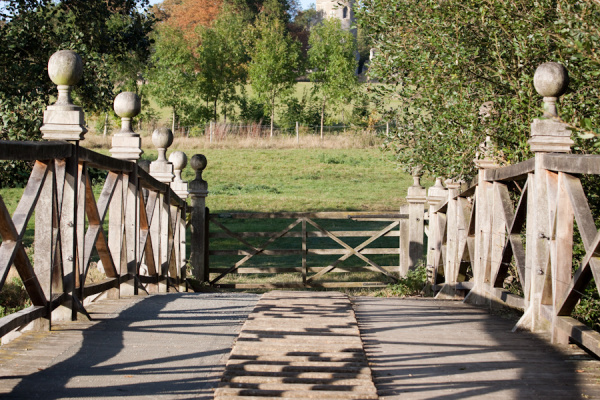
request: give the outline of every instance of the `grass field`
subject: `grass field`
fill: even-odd
[[[213,213],[222,213],[242,211],[259,212],[372,211],[397,211],[404,202],[408,186],[412,185],[412,178],[397,168],[391,154],[381,152],[374,142],[365,144],[364,138],[354,138],[340,135],[321,141],[314,138],[303,138],[300,145],[285,138],[233,141],[218,143],[208,143],[203,138],[195,139],[177,138],[169,151],[182,150],[190,157],[200,152],[208,158],[208,165],[203,175],[209,186],[209,194],[206,203]],[[250,220],[237,220],[231,228],[237,231],[274,231],[290,221],[268,220],[259,222]],[[240,282],[299,281],[300,274],[262,276],[246,274],[228,277],[226,282]],[[248,266],[300,266],[299,256],[272,258],[265,257],[255,258]],[[343,280],[348,281],[381,280],[380,274],[370,272],[350,273],[328,274],[328,281]],[[104,154],[109,154],[110,139],[88,134],[82,145]],[[2,188],[0,193],[12,214],[22,193],[22,189]],[[144,158],[152,160],[157,158],[149,137],[143,138]],[[227,256],[211,260],[214,266],[227,267],[236,262],[240,257]],[[269,248],[296,248],[300,244],[284,239]],[[377,262],[381,265],[394,265],[398,256],[381,256]],[[215,246],[232,249],[240,246],[232,241],[222,240],[214,242]],[[25,244],[31,246],[33,239],[33,217],[29,224]],[[309,259],[309,266],[317,266],[321,263],[328,263],[340,256],[335,256],[318,261]],[[386,238],[378,247],[393,247],[398,238]],[[188,165],[183,174],[184,180],[192,180],[195,174]],[[348,222],[340,221],[331,229],[353,229]],[[331,243],[318,244],[318,239],[311,239],[313,248],[331,248]],[[365,265],[362,261],[352,257],[344,266],[354,266]],[[430,181],[424,180],[423,184],[430,185]],[[357,239],[350,244],[358,245]],[[371,228],[378,229],[380,224]]]

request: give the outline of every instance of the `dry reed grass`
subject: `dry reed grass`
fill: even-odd
[[[227,135],[219,139],[213,136],[213,142],[207,137],[175,137],[171,149],[298,149],[357,149],[372,148],[380,146],[382,142],[381,138],[371,133],[365,132],[324,136],[324,140],[314,135],[300,135],[298,139],[294,136],[276,136],[272,137],[232,135]],[[88,133],[81,145],[89,149],[110,149],[112,137],[92,134]],[[150,136],[142,136],[142,149],[155,149]]]

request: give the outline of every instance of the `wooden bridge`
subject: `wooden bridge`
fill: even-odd
[[[523,163],[501,167],[484,153],[476,180],[469,184],[440,180],[427,192],[420,184],[418,173],[399,214],[354,215],[356,220],[387,220],[383,227],[362,230],[328,228],[319,221],[333,216],[289,213],[292,223],[278,232],[234,232],[207,211],[204,200],[208,192],[202,173],[208,162],[201,154],[190,159],[197,178],[187,183],[180,178],[187,161],[185,153],[175,152],[165,158],[173,133],[161,128],[152,135],[159,157],[148,165],[139,161],[141,140],[131,127],[131,120],[139,111],[139,100],[134,93],[121,93],[115,101],[115,110],[122,119],[122,129],[114,137],[110,158],[79,146],[86,130],[82,110],[71,103],[69,92],[77,80],[78,55],[62,50],[49,68],[62,68],[62,74],[52,74],[60,90],[57,103],[47,108],[41,129],[45,142],[1,142],[0,160],[29,160],[33,165],[30,178],[12,215],[0,196],[0,290],[12,269],[20,275],[33,306],[0,319],[0,335],[5,345],[0,347],[4,397],[20,398],[131,397],[198,398],[216,395],[222,399],[242,397],[317,398],[507,398],[600,398],[596,357],[600,355],[600,334],[571,317],[585,290],[597,293],[600,286],[600,235],[581,178],[600,174],[600,156],[570,154],[570,132],[557,116],[555,103],[565,87],[564,76],[552,74],[557,69],[542,65],[536,74],[545,104],[545,117],[533,121],[530,144],[535,157]],[[352,256],[364,264],[342,268],[368,269],[393,282],[426,259],[429,290],[437,299],[348,299],[337,293],[274,292],[259,300],[253,295],[189,293],[196,282],[217,284],[223,275],[250,267],[244,262],[259,254],[275,255],[292,253],[300,257],[300,265],[282,266],[300,274],[302,280],[294,287],[337,286],[322,279]],[[208,238],[222,235],[233,237],[246,247],[233,252],[241,258],[225,269],[211,271],[211,257],[218,255]],[[507,306],[523,311],[518,322],[489,315],[487,310],[502,310]],[[267,249],[274,241],[286,237],[300,239],[300,246],[294,249]],[[311,266],[307,257],[317,255],[339,256],[336,261]],[[311,247],[310,238],[325,238],[336,244],[337,248]],[[89,282],[92,263],[102,266],[102,280]],[[395,256],[396,264],[374,262],[375,254]],[[91,182],[100,169],[104,182],[99,194]],[[368,246],[381,239],[396,241],[397,247]],[[579,236],[585,254],[573,254]],[[210,224],[220,224],[220,232],[209,231]],[[252,237],[265,239],[259,246],[248,239]]]

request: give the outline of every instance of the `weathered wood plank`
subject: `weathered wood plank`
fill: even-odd
[[[8,315],[4,317],[0,318],[0,337],[2,337],[13,330],[25,325],[39,318],[42,318],[48,315],[47,314],[48,308],[44,306],[31,306],[27,308]]]
[[[57,141],[55,142],[7,141],[3,140],[0,149],[0,160],[25,160],[29,161],[36,160],[64,159],[72,156],[74,147],[71,143]]]
[[[296,219],[300,218],[315,219],[346,219],[367,218],[380,219],[383,221],[387,220],[408,219],[408,214],[387,213],[383,214],[380,212],[280,212],[278,213],[252,212],[246,213],[228,213],[210,214],[210,219],[255,219]]]
[[[535,159],[533,158],[526,161],[517,164],[511,165],[505,167],[494,169],[489,169],[483,170],[484,180],[491,182],[496,181],[508,181],[523,180],[527,178],[528,174],[534,171],[535,167]]]
[[[338,237],[370,237],[378,233],[380,231],[369,231],[329,231],[334,235]],[[257,238],[270,237],[273,232],[236,232],[236,236],[243,238]],[[209,238],[216,239],[230,238],[232,236],[225,232],[211,232]],[[329,236],[319,231],[308,231],[305,236],[312,238],[325,238]],[[292,238],[301,238],[303,234],[300,232],[289,232],[285,237]],[[400,237],[400,231],[390,231],[383,237]]]
[[[600,175],[600,155],[565,154],[559,154],[548,153],[544,154],[540,154],[542,168],[553,171],[573,174]]]

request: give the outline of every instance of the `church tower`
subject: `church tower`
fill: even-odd
[[[355,22],[354,14],[353,10],[354,0],[338,1],[340,0],[316,0],[316,10],[320,19],[331,18],[336,18],[340,20],[343,29],[351,31],[356,38],[356,29],[352,27]]]

